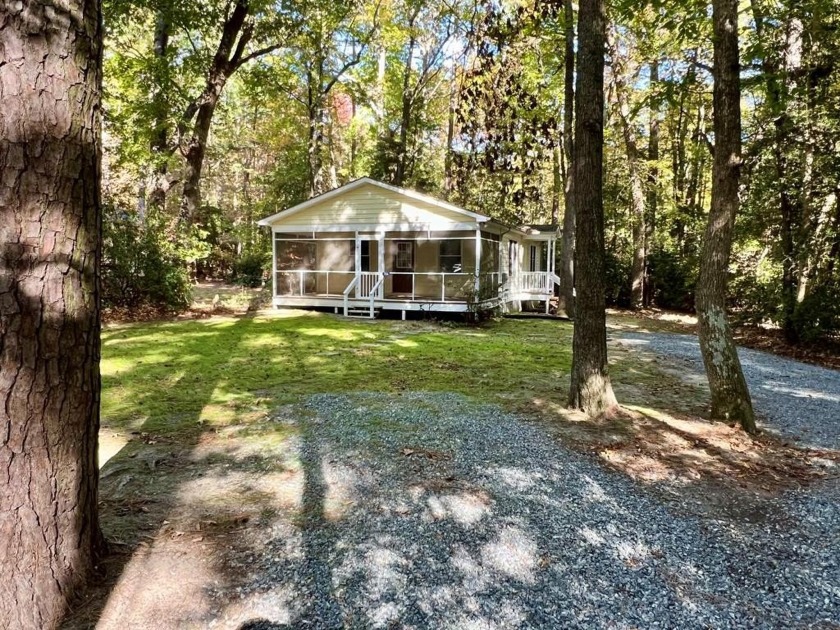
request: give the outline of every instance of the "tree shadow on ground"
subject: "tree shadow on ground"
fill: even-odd
[[[66,617],[62,628],[86,628],[96,626],[108,606],[110,594],[120,581],[128,563],[153,551],[157,539],[170,537],[178,532],[168,520],[178,503],[178,492],[185,479],[203,474],[190,465],[189,454],[201,440],[205,432],[201,419],[202,410],[211,400],[218,381],[185,371],[168,382],[166,387],[186,387],[191,389],[190,405],[175,411],[167,421],[147,430],[148,421],[129,422],[121,428],[129,433],[130,440],[100,469],[100,513],[103,531],[108,541],[109,553],[98,565],[99,578]],[[144,357],[127,354],[133,379],[148,386],[146,390],[136,392],[133,399],[139,413],[165,393],[159,382],[155,382],[157,364],[177,354],[188,357],[199,357],[209,340],[204,335],[187,339],[177,347],[166,348],[157,362],[144,361]],[[226,343],[234,347],[244,339],[253,325],[253,316],[245,316],[234,321],[228,329],[208,333],[211,339],[224,337]]]
[[[103,469],[103,508],[110,537],[120,542],[106,581],[67,627],[132,627],[164,620],[163,626],[286,627],[353,627],[413,620],[420,626],[482,623],[487,627],[562,624],[565,611],[581,620],[598,609],[598,599],[612,599],[631,620],[634,597],[647,596],[634,590],[633,570],[652,572],[675,610],[691,606],[713,611],[715,598],[692,571],[693,558],[675,544],[659,550],[656,531],[620,506],[621,495],[638,496],[637,487],[625,479],[607,481],[587,457],[557,462],[558,453],[512,449],[517,436],[508,432],[511,421],[498,407],[485,406],[479,435],[460,434],[458,412],[467,409],[465,399],[447,394],[387,394],[346,398],[342,413],[330,411],[336,397],[307,393],[362,388],[380,374],[382,389],[471,388],[485,382],[495,359],[532,365],[532,372],[523,376],[519,400],[557,426],[595,426],[590,437],[578,443],[562,432],[554,434],[584,452],[618,450],[641,462],[637,444],[658,444],[657,462],[672,471],[715,471],[718,478],[756,466],[747,454],[742,462],[711,438],[707,450],[689,428],[655,419],[656,410],[637,411],[635,419],[618,418],[606,431],[596,423],[582,424],[554,410],[564,392],[538,399],[533,390],[554,390],[547,380],[556,367],[532,348],[518,357],[497,357],[498,346],[484,348],[486,331],[464,331],[476,340],[469,362],[452,351],[452,339],[435,330],[426,340],[400,338],[389,329],[359,326],[346,329],[308,318],[282,329],[282,343],[261,347],[252,320],[238,320],[222,335],[210,325],[156,359],[160,365],[174,351],[188,358],[204,351],[209,343],[225,343],[225,369],[243,371],[267,398],[299,402],[274,409],[271,417],[219,427],[203,422],[205,408],[219,405],[214,391],[225,383],[225,370],[202,375],[199,362],[190,362],[170,386],[192,388],[189,404],[165,415],[177,430],[167,432],[159,419],[138,425],[136,438]],[[480,443],[482,468],[463,463],[457,451],[435,440],[453,432],[461,444]],[[156,405],[165,392],[152,384],[129,401],[132,408]],[[257,366],[268,359],[282,366],[285,380],[264,383]],[[548,510],[588,523],[564,528],[545,517]],[[644,507],[664,522],[673,516],[640,494]],[[392,419],[393,406],[411,409],[410,421]],[[145,363],[130,367],[154,379],[161,373]],[[577,567],[578,557],[598,556],[594,567]],[[436,436],[426,423],[437,417],[445,419]],[[328,357],[348,353],[351,359],[337,365]],[[702,485],[685,473],[685,487]],[[620,568],[618,583],[603,577]],[[567,487],[566,494],[556,496],[558,485]],[[604,594],[606,585],[622,592]],[[566,579],[559,593],[552,585]],[[426,365],[426,373],[410,370]],[[667,564],[657,554],[668,553]]]
[[[655,620],[668,627],[692,621],[711,624],[730,617],[747,626],[768,618],[760,603],[782,597],[785,571],[809,582],[815,593],[829,593],[832,577],[811,573],[812,554],[829,553],[820,531],[803,543],[807,557],[796,558],[783,536],[778,545],[749,541],[757,527],[746,521],[731,530],[709,531],[701,520],[678,517],[624,476],[606,472],[594,461],[556,446],[540,431],[490,405],[477,406],[457,395],[418,393],[395,395],[364,394],[311,397],[300,414],[307,424],[299,446],[304,476],[300,515],[280,515],[273,527],[243,538],[231,553],[245,558],[247,567],[235,597],[219,613],[218,622],[239,628],[432,627],[592,627],[601,624],[600,611],[607,607],[615,624],[645,627]],[[481,429],[461,421],[465,414],[478,418]],[[780,598],[776,622],[789,618]],[[389,426],[377,420],[383,413],[392,415]]]

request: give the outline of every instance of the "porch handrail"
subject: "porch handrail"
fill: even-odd
[[[369,305],[370,317],[373,318],[374,316],[374,303],[375,299],[378,295],[380,289],[384,283],[385,276],[384,273],[379,273],[377,277],[377,281],[373,286],[369,294]]]
[[[348,285],[343,292],[343,313],[346,318],[349,312],[349,295],[351,291],[355,288],[359,281],[360,277],[358,274],[353,279]]]

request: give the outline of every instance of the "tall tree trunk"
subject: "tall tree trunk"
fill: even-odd
[[[314,84],[310,89],[308,132],[308,154],[310,197],[314,197],[327,191],[324,174],[323,145],[324,145],[323,130],[324,109],[319,86]]]
[[[562,137],[559,142],[552,148],[552,190],[551,219],[550,223],[555,226],[558,222],[561,206],[561,200],[563,196],[565,176],[567,168],[564,162],[563,155]]]
[[[455,188],[454,159],[454,142],[458,92],[454,74],[450,91],[447,124],[447,140],[445,160],[445,172],[444,189],[446,193],[446,198],[450,199]]]
[[[202,93],[187,107],[179,127],[182,138],[181,150],[185,157],[182,197],[179,214],[179,222],[190,224],[201,204],[200,181],[209,134],[216,106],[228,79],[244,63],[255,56],[269,52],[277,46],[269,47],[245,57],[245,50],[253,34],[253,25],[249,20],[249,7],[248,0],[236,0],[236,4],[228,15],[222,29],[222,33],[208,73]]]
[[[738,33],[738,0],[713,0],[714,59],[714,132],[715,140],[711,210],[702,248],[696,298],[700,344],[712,398],[712,418],[739,423],[748,433],[756,432],[755,419],[750,396],[742,370],[726,311],[727,274],[735,221],[739,203],[738,192],[741,161],[741,126]]]
[[[631,212],[633,251],[630,280],[631,288],[631,308],[638,309],[643,306],[644,290],[644,275],[646,263],[645,224],[645,194],[642,176],[642,160],[633,123],[630,119],[631,114],[627,91],[625,60],[621,58],[616,46],[611,45],[611,53],[616,101],[618,105],[619,121],[626,151],[631,197]]]
[[[581,0],[579,6],[579,36],[574,154],[574,186],[576,225],[575,263],[577,295],[573,347],[573,356],[569,405],[592,415],[610,409],[617,404],[611,385],[607,363],[604,264],[603,154],[604,96],[604,63],[606,24],[603,0]]]
[[[154,127],[150,143],[150,150],[152,157],[151,173],[152,177],[151,188],[148,198],[148,207],[156,209],[164,209],[167,189],[166,178],[168,167],[167,163],[169,155],[169,137],[167,105],[164,88],[158,85],[153,96],[154,120]],[[167,59],[171,26],[166,16],[161,13],[156,18],[153,50],[157,75],[161,76],[168,64]]]
[[[775,54],[769,54],[769,42],[762,41],[766,53],[761,62],[766,92],[766,106],[774,125],[773,150],[773,158],[779,197],[780,225],[779,241],[781,246],[782,270],[782,300],[781,327],[787,339],[792,342],[798,342],[798,332],[795,323],[795,314],[797,303],[797,293],[798,275],[796,239],[794,235],[797,219],[802,213],[790,191],[788,183],[790,179],[788,158],[791,123],[787,110],[788,95],[789,91],[785,74],[781,70],[782,65],[788,70],[791,64],[790,55],[790,42],[785,46],[780,64]],[[757,35],[760,41],[764,39],[765,29],[765,17],[758,0],[750,0]]]
[[[406,63],[404,68],[400,126],[397,154],[396,172],[394,178],[394,184],[401,187],[404,183],[407,169],[408,151],[408,138],[411,119],[413,100],[413,92],[410,88],[414,51],[416,43],[413,33],[409,38]],[[416,12],[410,20],[408,26],[413,32],[415,19],[417,14]]]
[[[650,108],[648,164],[647,218],[645,222],[645,244],[646,248],[645,289],[643,301],[645,306],[650,306],[652,299],[648,266],[649,256],[654,244],[658,211],[659,191],[659,167],[660,151],[659,147],[660,135],[660,100],[657,93],[659,81],[659,60],[653,60],[650,65],[650,84],[653,91]]]
[[[572,0],[564,0],[564,28],[565,50],[564,85],[563,137],[566,164],[565,199],[561,246],[561,256],[559,274],[560,284],[557,313],[574,318],[575,310],[574,276],[575,236],[574,172],[573,158],[574,146],[574,111],[575,91],[574,84],[575,62],[575,40],[574,15]]]
[[[0,536],[0,628],[30,629],[56,628],[75,593],[91,576],[96,558],[105,549],[97,515],[98,466],[97,460],[100,390],[99,266],[101,241],[100,166],[101,21],[99,0],[69,0],[58,13],[50,3],[23,0],[15,11],[5,11],[0,36],[3,61],[0,65],[0,212],[0,306]]]
[[[199,108],[193,128],[192,136],[186,144],[182,198],[180,214],[181,218],[189,223],[196,214],[201,206],[201,199],[200,184],[209,133],[218,99],[224,86],[224,79],[213,85],[208,84],[202,104]]]

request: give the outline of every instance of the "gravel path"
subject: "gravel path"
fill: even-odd
[[[236,555],[248,580],[229,607],[238,610],[235,626],[223,612],[206,626],[247,629],[298,628],[454,628],[471,629],[556,628],[829,628],[840,622],[840,485],[779,498],[772,521],[758,524],[726,522],[676,515],[627,477],[606,470],[593,459],[565,449],[534,426],[489,405],[479,405],[452,393],[313,395],[298,410],[282,410],[276,422],[296,424],[299,417],[308,417],[303,433],[290,447],[300,458],[303,512],[295,520],[279,518],[269,532],[255,531]]]
[[[803,363],[764,352],[739,347],[739,354],[756,410],[760,417],[760,426],[805,446],[840,450],[840,372]],[[696,336],[665,333],[623,333],[612,335],[614,339],[624,344],[635,346],[674,360],[695,375],[704,377],[704,369]]]

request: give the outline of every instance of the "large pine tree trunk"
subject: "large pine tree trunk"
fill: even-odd
[[[603,0],[581,0],[579,7],[579,47],[577,67],[576,112],[574,151],[574,203],[576,219],[575,271],[577,292],[573,348],[573,359],[569,405],[592,415],[617,405],[609,378],[607,366],[604,258],[603,160],[605,17]]]
[[[560,267],[559,271],[560,285],[557,313],[574,318],[574,272],[575,226],[574,191],[573,187],[574,175],[573,157],[574,145],[573,137],[574,125],[574,72],[575,68],[574,15],[572,0],[564,0],[565,40],[564,98],[563,135],[566,164],[565,201],[562,234]]]
[[[712,397],[712,418],[737,422],[748,432],[755,432],[755,420],[749,392],[743,374],[726,311],[727,276],[735,219],[739,203],[738,192],[741,161],[741,130],[737,0],[715,0],[713,7],[714,39],[714,132],[715,140],[711,210],[702,248],[696,298],[700,344]]]
[[[50,3],[24,0],[15,11],[5,11],[0,36],[0,211],[0,426],[0,628],[37,629],[56,627],[75,592],[91,576],[96,556],[104,548],[97,517],[97,441],[100,387],[99,363],[100,159],[100,76],[102,35],[99,0],[70,0],[60,12]]]

